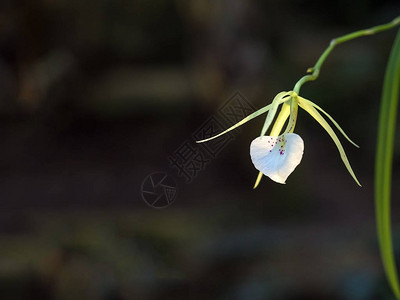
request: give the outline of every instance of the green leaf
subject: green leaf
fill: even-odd
[[[378,126],[377,149],[375,167],[375,194],[376,216],[378,240],[384,269],[385,273],[396,299],[400,299],[400,290],[393,249],[391,230],[391,205],[390,207],[391,194],[392,166],[394,143],[396,119],[399,95],[400,69],[400,31],[399,31],[391,51],[390,57],[387,66],[384,81]]]

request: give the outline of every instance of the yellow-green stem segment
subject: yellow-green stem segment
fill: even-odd
[[[301,86],[306,82],[313,81],[317,79],[319,75],[321,67],[324,62],[336,45],[349,41],[362,36],[372,35],[376,33],[388,30],[400,25],[400,16],[399,16],[389,23],[377,26],[367,29],[357,31],[331,40],[329,47],[325,50],[318,60],[314,67],[308,69],[307,72],[311,72],[313,73],[303,76],[295,85],[293,91],[299,94]]]

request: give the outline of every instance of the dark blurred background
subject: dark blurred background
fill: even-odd
[[[338,1],[152,0],[0,0],[0,298],[11,299],[388,299],[392,298],[383,274],[376,240],[373,194],[373,175],[377,118],[384,71],[396,30],[358,39],[339,46],[328,58],[317,81],[303,85],[302,95],[323,107],[362,148],[356,149],[341,137],[351,163],[363,186],[359,188],[345,169],[335,145],[323,129],[304,111],[300,111],[296,130],[305,140],[305,152],[302,162],[283,186],[264,177],[258,189],[252,189],[257,173],[249,158],[249,144],[260,132],[264,118],[258,118],[231,135],[230,142],[188,181],[169,162],[183,143],[193,140],[193,134],[238,92],[256,109],[268,104],[278,92],[292,89],[296,81],[313,65],[332,38],[360,29],[388,22],[400,14],[399,1],[367,0]],[[171,179],[173,203],[164,209],[152,208],[143,201],[142,192],[147,188],[145,178],[155,172],[164,172]],[[393,205],[394,243],[400,255],[399,153],[400,142],[396,142]]]

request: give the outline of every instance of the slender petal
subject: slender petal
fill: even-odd
[[[270,136],[279,136],[281,131],[282,131],[283,126],[285,123],[290,114],[290,106],[291,108],[289,101],[288,101],[284,103],[283,104],[281,110],[274,124],[270,133]]]
[[[259,137],[253,140],[250,147],[250,153],[252,161],[255,167],[265,175],[269,177],[276,182],[284,184],[287,178],[294,170],[301,160],[304,152],[304,145],[303,141],[299,135],[292,133],[288,133],[277,137],[265,136]]]
[[[311,115],[327,132],[333,140],[335,143],[340,153],[341,158],[346,167],[348,171],[359,186],[361,186],[352,169],[346,155],[344,150],[337,136],[333,130],[330,126],[326,121],[313,106],[305,101],[304,102],[304,98],[299,97],[299,105]]]
[[[280,95],[283,97],[279,97],[279,101],[274,102],[262,108],[251,114],[240,121],[234,125],[222,132],[212,137],[205,139],[197,141],[195,142],[197,143],[201,143],[209,141],[214,139],[230,131],[235,129],[240,126],[255,118],[264,113],[269,111],[273,106],[274,105],[278,105],[288,100],[289,99],[285,98],[288,94],[288,92],[281,92],[283,93],[279,93],[275,98],[274,100]]]
[[[350,139],[339,125],[331,116],[320,107],[311,101],[301,97],[298,98],[302,99],[300,100],[314,107],[319,110],[326,115],[337,128],[347,140],[351,143],[356,147],[359,148],[359,146]]]
[[[296,124],[298,112],[298,99],[297,94],[296,96],[291,98],[290,105],[290,116],[285,133],[292,133],[294,130]]]
[[[266,118],[264,125],[261,132],[261,136],[264,136],[272,122],[274,118],[278,108],[278,106],[282,103],[282,99],[286,96],[290,95],[290,92],[282,92],[277,94],[271,104],[271,107]]]

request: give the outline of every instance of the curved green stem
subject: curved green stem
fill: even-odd
[[[324,62],[336,45],[346,42],[359,37],[368,35],[372,35],[376,33],[388,30],[393,28],[400,24],[400,16],[389,23],[377,26],[367,29],[357,31],[334,39],[331,41],[329,46],[322,54],[315,65],[306,71],[312,73],[304,76],[294,85],[293,91],[299,94],[301,86],[306,82],[313,81],[317,79],[319,75],[321,67]]]

